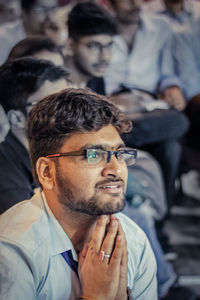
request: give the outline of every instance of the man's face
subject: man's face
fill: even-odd
[[[20,1],[16,0],[0,0],[0,23],[9,22],[14,21],[20,18],[21,16],[21,12]]]
[[[56,186],[58,201],[65,207],[73,211],[84,213],[90,215],[112,214],[123,209],[125,202],[125,192],[127,181],[127,168],[124,162],[119,162],[113,155],[110,162],[102,166],[92,166],[87,163],[87,159],[82,156],[66,156],[55,159],[56,181]],[[107,150],[112,150],[118,148],[120,148],[123,143],[116,129],[111,125],[109,125],[96,132],[82,133],[78,133],[72,136],[65,142],[60,150],[61,153],[76,151],[82,149],[94,147],[100,147]]]
[[[113,0],[112,8],[114,9],[114,12],[118,21],[123,24],[129,24],[138,23],[140,18],[140,12],[141,0]]]
[[[80,38],[78,41],[72,40],[71,48],[72,47],[74,65],[75,65],[78,71],[87,76],[92,77],[103,77],[105,74],[110,63],[112,53],[113,37],[107,34],[99,34],[95,35],[87,36]]]
[[[53,24],[51,24],[55,14],[56,14],[58,5],[56,0],[36,0],[34,5],[30,10],[29,12],[24,14],[25,17],[32,34],[45,34],[46,30],[49,26],[53,26]]]

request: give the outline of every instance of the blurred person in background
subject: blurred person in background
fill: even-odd
[[[133,117],[135,132],[138,128],[138,135],[127,134],[127,144],[132,147],[139,147],[148,151],[156,157],[160,164],[163,172],[169,208],[173,204],[174,198],[174,185],[178,170],[181,154],[181,146],[179,141],[187,131],[188,127],[188,120],[181,112],[185,107],[185,100],[181,88],[181,81],[174,73],[171,49],[171,44],[173,35],[167,22],[158,16],[144,14],[141,8],[141,2],[133,0],[109,0],[110,4],[117,22],[119,31],[119,35],[114,38],[114,42],[113,53],[110,65],[106,73],[105,78],[106,93],[113,96],[113,100],[127,111],[128,117],[132,109],[134,109],[134,93],[139,94],[138,103],[142,102],[146,97],[154,108],[154,111],[149,111],[147,107],[141,105],[141,109],[138,114],[133,112]],[[158,97],[162,97],[161,106],[159,101],[157,102]]]
[[[35,36],[29,37],[21,41],[14,46],[9,53],[7,61],[8,61],[19,58],[30,56],[39,59],[44,59],[49,60],[56,65],[64,66],[64,57],[62,52],[59,46],[58,46],[49,38],[45,36],[39,36]],[[8,121],[5,113],[2,106],[0,106],[0,112],[1,116],[0,121],[0,141],[2,142],[6,136],[9,130],[9,123]]]
[[[58,8],[57,0],[21,0],[22,18],[19,22],[7,24],[0,29],[0,64],[4,63],[12,47],[18,42],[28,36],[35,35],[46,35],[52,39],[55,43],[61,47],[65,44],[67,36],[67,29],[64,22],[65,18],[65,10]]]
[[[173,30],[176,30],[181,27],[193,26],[193,22],[194,22],[200,18],[200,4],[198,0],[153,0],[146,4],[145,3],[144,9],[145,9],[149,12],[151,11],[159,14],[164,16],[168,19],[171,26],[172,26]]]
[[[0,23],[1,25],[7,22],[13,22],[19,19],[20,19],[21,15],[21,11],[20,0],[0,0]]]
[[[62,67],[56,66],[48,60],[38,60],[31,58],[23,58],[8,62],[0,68],[0,102],[6,112],[10,125],[10,130],[3,143],[0,144],[0,196],[0,214],[13,205],[19,202],[29,198],[34,194],[34,190],[37,186],[33,178],[31,166],[28,151],[28,144],[26,126],[26,121],[28,113],[32,106],[44,97],[54,92],[59,91],[67,87],[67,79],[68,73]]]

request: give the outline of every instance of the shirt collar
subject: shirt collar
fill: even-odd
[[[157,32],[157,23],[154,22],[153,23],[151,15],[150,18],[147,13],[146,13],[141,10],[140,13],[140,23],[136,34],[139,32],[145,32],[147,31],[149,33]],[[126,42],[124,40],[119,34],[114,37],[115,46],[123,51],[123,50],[127,48]]]
[[[50,228],[49,228],[51,239],[51,246],[52,256],[60,254],[68,250],[72,250],[73,257],[76,261],[77,259],[77,255],[72,243],[70,239],[64,231],[62,227],[59,223],[48,205],[44,192],[41,192],[41,195],[45,210],[49,223],[48,223]]]

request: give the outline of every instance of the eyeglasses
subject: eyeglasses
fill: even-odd
[[[58,153],[47,155],[46,158],[54,158],[72,156],[78,157],[77,162],[80,167],[93,167],[91,166],[97,167],[95,166],[103,167],[108,163],[110,163],[113,154],[120,164],[127,164],[125,165],[129,166],[135,163],[137,156],[137,150],[135,149],[128,148],[116,150],[114,151],[110,151],[102,149],[95,149],[89,148],[91,149],[86,149],[72,152],[62,153]]]
[[[113,47],[113,41],[110,42],[105,45],[102,45],[101,43],[94,41],[90,41],[92,42],[86,43],[86,44],[82,42],[77,42],[80,44],[86,47],[87,47],[90,52],[90,53],[94,54],[98,54],[103,52],[103,50],[111,51]]]
[[[38,5],[36,7],[35,5],[32,9],[33,12],[37,14],[46,13],[56,10],[58,7],[57,5],[51,6],[50,7]]]

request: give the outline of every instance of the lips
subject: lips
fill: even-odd
[[[98,186],[98,190],[99,189],[103,192],[111,194],[117,194],[122,192],[123,190],[123,186],[124,186],[122,182],[117,182],[113,183],[114,182],[110,183],[105,183],[101,185]]]

